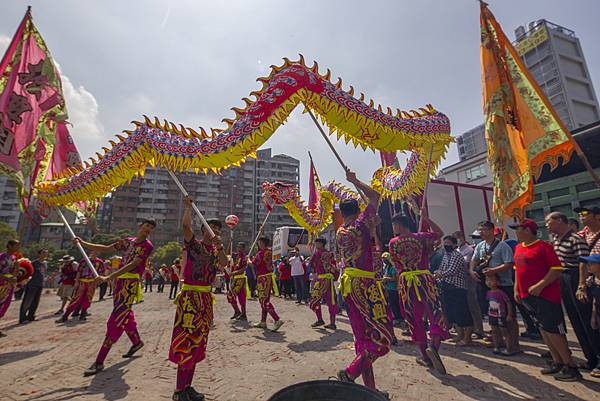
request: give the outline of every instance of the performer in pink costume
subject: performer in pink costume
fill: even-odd
[[[349,317],[355,340],[355,349],[356,357],[346,369],[338,372],[338,378],[342,381],[354,381],[358,376],[362,376],[365,386],[376,389],[372,364],[378,358],[388,353],[391,347],[392,335],[392,322],[388,319],[382,287],[377,281],[373,269],[373,261],[371,241],[371,229],[377,222],[376,209],[379,199],[379,194],[367,185],[357,179],[355,173],[347,171],[347,179],[361,190],[368,199],[368,204],[365,210],[361,213],[356,200],[349,199],[340,202],[340,208],[344,221],[343,225],[337,230],[336,239],[341,267],[343,271],[340,284],[341,291],[348,308]]]
[[[0,254],[0,319],[4,316],[12,302],[14,290],[17,282],[17,273],[16,254],[18,254],[20,247],[20,242],[16,240],[9,240],[6,245],[7,251]],[[6,335],[0,331],[0,337],[4,337]]]
[[[213,321],[213,302],[212,285],[218,270],[223,271],[227,263],[227,257],[224,251],[220,233],[222,226],[219,220],[208,220],[209,225],[216,235],[211,238],[209,231],[202,227],[202,240],[197,240],[192,229],[191,208],[192,201],[188,196],[185,200],[185,208],[183,216],[183,228],[185,244],[182,287],[174,302],[176,306],[176,312],[171,344],[168,359],[178,365],[176,388],[172,398],[175,401],[200,401],[204,399],[204,395],[196,391],[191,385],[197,362],[204,361],[209,332]]]
[[[256,267],[257,281],[257,288],[258,297],[261,308],[261,321],[253,327],[266,329],[267,314],[273,318],[274,322],[274,326],[273,331],[276,331],[284,324],[277,314],[274,307],[270,301],[271,292],[273,289],[277,297],[278,291],[274,275],[272,271],[272,253],[269,247],[271,241],[267,238],[263,237],[258,240],[259,250],[251,262]]]
[[[442,230],[424,215],[424,220],[432,228],[432,232],[425,232],[411,233],[410,228],[410,220],[407,216],[395,215],[392,219],[392,224],[395,236],[389,242],[389,251],[400,275],[399,284],[399,290],[407,322],[411,331],[413,340],[418,346],[422,356],[417,359],[417,363],[426,366],[433,366],[438,372],[445,374],[446,370],[438,352],[442,340],[448,337],[447,333],[444,328],[443,316],[439,299],[436,283],[429,270],[429,254],[434,241],[439,240],[443,234]],[[428,347],[423,318],[426,315],[429,323],[430,343]]]
[[[309,304],[310,309],[314,311],[317,317],[317,321],[310,326],[317,327],[325,325],[322,314],[321,308],[321,304],[325,303],[328,307],[330,319],[330,324],[325,326],[325,328],[336,330],[335,318],[339,308],[336,302],[336,295],[334,287],[334,283],[337,277],[337,272],[334,255],[325,249],[327,241],[323,238],[316,238],[315,243],[316,249],[310,259],[310,264],[312,271],[318,275],[311,291],[311,298]]]
[[[125,331],[132,343],[131,349],[123,357],[128,358],[133,356],[144,344],[139,335],[132,306],[134,302],[141,296],[140,278],[146,266],[146,261],[154,248],[148,238],[155,228],[157,223],[153,220],[143,220],[136,237],[129,237],[110,245],[104,245],[85,242],[79,238],[75,238],[73,242],[79,242],[86,248],[99,252],[99,253],[121,251],[123,255],[118,268],[109,275],[96,278],[95,283],[111,280],[116,278],[113,299],[113,310],[107,322],[107,330],[105,339],[100,349],[95,362],[84,372],[84,376],[94,375],[104,369],[104,361],[112,346]]]
[[[237,252],[233,255],[233,265],[231,273],[231,278],[230,287],[227,295],[227,299],[234,309],[234,315],[230,318],[243,321],[247,321],[246,308],[246,300],[249,292],[247,279],[245,272],[247,265],[246,245],[242,242],[240,242],[237,247]]]
[[[66,322],[71,314],[80,307],[79,320],[87,320],[87,313],[92,301],[96,287],[93,273],[84,259],[79,262],[79,267],[76,279],[76,284],[77,288],[74,296],[62,317],[56,321],[59,323]],[[100,275],[104,270],[104,261],[97,257],[97,253],[94,251],[90,251],[89,258]]]

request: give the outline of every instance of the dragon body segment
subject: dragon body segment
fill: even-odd
[[[172,170],[209,169],[218,170],[242,163],[249,157],[254,157],[256,151],[287,118],[294,108],[301,103],[315,112],[330,129],[330,134],[337,133],[337,137],[365,149],[392,151],[404,150],[423,151],[433,145],[432,160],[437,163],[445,153],[451,141],[449,119],[429,105],[417,111],[405,112],[398,110],[395,116],[389,106],[385,113],[380,105],[375,107],[374,102],[364,103],[364,95],[354,98],[354,89],[343,90],[341,78],[335,85],[330,80],[331,72],[320,76],[316,62],[312,68],[307,67],[302,57],[297,61],[284,60],[284,64],[278,68],[273,65],[270,76],[257,79],[263,83],[262,89],[251,93],[255,100],[243,99],[247,106],[242,109],[233,107],[235,118],[222,120],[228,125],[225,130],[212,129],[209,135],[204,129],[196,130],[146,117],[144,122],[134,122],[135,130],[125,131],[126,136],[118,136],[119,142],[110,141],[111,149],[104,148],[104,154],[97,153],[97,159],[92,159],[82,171],[71,171],[60,179],[42,182],[38,187],[38,197],[52,205],[65,205],[79,201],[100,197],[137,175],[142,175],[147,166],[160,166]]]

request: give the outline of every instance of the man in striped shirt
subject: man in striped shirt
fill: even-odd
[[[592,306],[588,299],[585,290],[585,281],[587,277],[586,264],[580,261],[580,257],[589,256],[589,250],[588,245],[584,239],[571,230],[567,216],[559,212],[552,212],[546,216],[545,223],[548,230],[551,235],[554,249],[563,267],[560,277],[561,297],[569,318],[587,361],[589,369],[593,369],[599,364],[598,356],[600,352],[600,337],[597,331],[592,330],[591,324]]]

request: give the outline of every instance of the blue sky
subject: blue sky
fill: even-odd
[[[0,16],[0,51],[5,49],[29,3],[33,6],[34,20],[61,68],[72,124],[71,131],[83,157],[88,157],[105,145],[114,134],[131,127],[130,121],[141,118],[142,114],[155,115],[187,126],[222,127],[221,118],[232,118],[231,106],[242,107],[241,98],[260,87],[255,78],[268,74],[268,65],[279,64],[284,56],[294,59],[301,52],[307,61],[317,60],[320,66],[332,69],[332,77],[342,77],[345,85],[352,85],[379,104],[406,109],[417,108],[430,103],[450,117],[453,134],[458,135],[482,122],[481,89],[479,54],[479,6],[475,0],[321,1],[227,1],[157,0],[53,1],[32,0],[4,2]],[[600,0],[487,0],[509,38],[514,38],[514,27],[542,18],[574,30],[580,39],[596,90],[600,87],[600,51],[598,47]],[[302,190],[306,195],[309,149],[312,154],[322,181],[334,179],[344,182],[344,174],[308,117],[297,110],[288,121],[266,144],[276,153],[286,153],[302,161]],[[368,180],[379,164],[378,156],[338,143],[336,147],[349,166],[356,170],[360,178]],[[452,147],[443,166],[457,162],[456,149]]]

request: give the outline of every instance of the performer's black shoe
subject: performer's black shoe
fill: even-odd
[[[351,378],[346,371],[347,370],[340,370],[339,372],[338,370],[337,376],[338,380],[342,382],[349,382],[354,383],[354,379]]]
[[[240,314],[236,319],[240,321],[246,321],[248,320],[246,314]]]
[[[60,315],[61,315],[65,312],[61,309],[54,313],[55,316]]]
[[[310,325],[312,326],[310,327],[314,328],[319,327],[325,325],[325,322],[323,320],[319,320],[314,323]]]
[[[241,313],[236,312],[233,316],[230,317],[230,320],[235,320],[239,318],[240,314]]]
[[[391,342],[391,345],[394,346],[398,345],[398,339],[395,337],[394,337]]]
[[[174,392],[172,399],[174,401],[192,401],[192,399],[189,394],[186,387],[186,389],[179,391]]]
[[[333,323],[327,325],[325,325],[324,328],[327,329],[336,330],[337,328],[337,326]]]
[[[445,375],[447,372],[445,367],[438,352],[434,347],[430,346],[426,349],[427,356],[431,359],[434,369],[440,373]]]
[[[144,345],[143,341],[140,341],[138,344],[134,345],[133,344],[127,353],[122,355],[123,358],[129,358],[133,357],[135,353],[141,349]]]
[[[187,387],[185,391],[187,391],[189,398],[193,401],[201,401],[205,400],[205,398],[204,394],[197,392],[193,387],[189,386],[190,387]]]
[[[80,315],[79,320],[80,321],[86,321],[87,319],[86,315],[82,315],[84,314]]]
[[[431,360],[429,359],[425,359],[421,357],[417,357],[416,359],[416,363],[422,366],[424,366],[428,368],[432,368],[433,366],[433,364]]]
[[[72,315],[72,317],[77,317],[81,314],[80,313],[79,311],[75,311]]]
[[[68,319],[64,315],[62,316],[54,322],[61,324],[59,323],[65,323]]]
[[[103,364],[99,364],[95,362],[90,366],[91,367],[84,371],[84,377],[91,376],[96,374],[104,369],[104,365]]]

